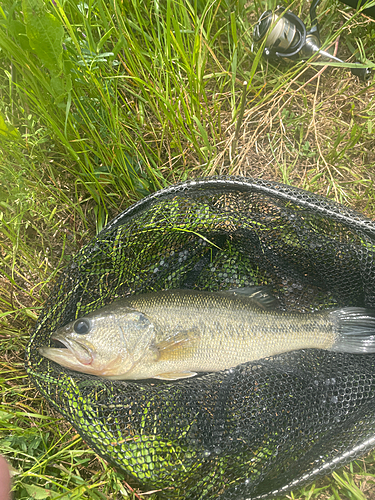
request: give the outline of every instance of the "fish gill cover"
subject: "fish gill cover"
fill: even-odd
[[[271,498],[328,473],[375,447],[375,355],[349,354],[313,349],[300,350],[245,364],[227,370],[172,382],[150,381],[112,381],[70,371],[41,356],[37,349],[48,344],[53,331],[72,320],[126,295],[176,288],[215,291],[254,285],[266,285],[278,299],[282,310],[307,312],[345,306],[375,307],[375,223],[358,213],[324,198],[296,188],[269,181],[230,177],[215,177],[176,185],[155,193],[132,206],[116,218],[72,259],[50,297],[27,346],[26,365],[28,373],[45,398],[70,422],[97,453],[146,486],[161,490],[160,497],[174,499],[250,499]]]

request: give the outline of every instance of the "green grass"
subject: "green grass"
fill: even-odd
[[[252,29],[260,13],[277,2],[214,0],[125,0],[121,2],[92,1],[4,0],[0,6],[0,262],[0,366],[0,452],[11,460],[14,474],[14,499],[40,498],[139,498],[121,475],[96,456],[66,422],[53,412],[30,385],[23,368],[23,354],[27,339],[55,278],[72,255],[113,217],[130,204],[157,189],[190,177],[224,173],[257,176],[280,181],[324,194],[375,217],[374,179],[375,84],[365,85],[355,80],[345,68],[329,67],[319,74],[322,67],[315,63],[274,66],[261,59],[261,49],[252,49]],[[322,0],[319,11],[322,38],[329,46],[340,35],[338,55],[344,59],[373,58],[375,47],[375,23],[335,1]],[[360,499],[374,496],[375,451],[367,457],[287,498]],[[296,0],[290,5],[294,12],[307,21],[308,3]],[[153,497],[145,492],[141,498]]]

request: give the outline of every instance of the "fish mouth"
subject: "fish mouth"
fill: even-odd
[[[69,368],[73,368],[77,369],[77,363],[86,366],[91,365],[94,359],[93,350],[79,342],[69,338],[63,337],[57,334],[51,337],[51,347],[43,347],[39,348],[39,352],[45,357],[62,365]]]
[[[66,345],[60,340],[56,340],[58,339],[51,338],[51,347],[54,348],[67,349],[67,345]]]

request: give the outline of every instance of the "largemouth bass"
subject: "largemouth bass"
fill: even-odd
[[[230,368],[240,364],[289,351],[307,348],[316,348],[355,353],[375,353],[375,311],[356,307],[351,307],[316,313],[293,313],[283,312],[274,308],[275,299],[262,288],[251,288],[217,293],[183,290],[172,290],[127,297],[86,315],[56,330],[51,338],[62,347],[43,347],[39,349],[41,354],[65,367],[81,372],[111,379],[153,379],[172,380],[194,376],[200,372],[214,372]]]

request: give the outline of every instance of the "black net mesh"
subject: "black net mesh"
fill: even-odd
[[[110,381],[69,371],[39,355],[37,347],[49,344],[50,335],[59,326],[126,295],[173,288],[186,288],[213,291],[252,285],[268,285],[284,310],[312,311],[340,306],[358,306],[375,307],[375,224],[358,213],[305,191],[269,181],[224,177],[184,183],[153,194],[122,213],[74,257],[57,284],[38,322],[27,349],[27,370],[39,390],[99,454],[148,487],[159,489],[165,498],[204,499],[222,499],[263,498],[275,496],[332,471],[375,446],[375,396],[374,355],[352,355],[312,349],[296,351],[246,364],[224,371],[172,382],[150,381]]]

